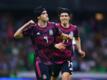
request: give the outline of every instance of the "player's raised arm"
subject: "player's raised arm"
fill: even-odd
[[[33,24],[36,23],[32,20],[31,20],[26,23],[15,32],[14,37],[17,38],[22,38],[23,36],[22,31],[23,33],[23,30],[27,27],[31,25],[29,24]]]

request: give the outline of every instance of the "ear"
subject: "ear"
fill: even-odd
[[[40,15],[39,17],[36,18],[39,19],[40,19]]]

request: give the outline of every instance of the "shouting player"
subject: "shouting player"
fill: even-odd
[[[15,34],[14,35],[15,38],[29,37],[31,39],[33,46],[34,49],[36,54],[35,57],[35,68],[37,80],[50,80],[51,72],[51,64],[52,64],[50,60],[50,59],[52,56],[52,51],[57,48],[54,47],[55,38],[60,35],[62,36],[62,35],[66,37],[67,37],[69,36],[65,35],[59,31],[57,27],[55,27],[55,24],[50,22],[49,21],[48,14],[45,8],[39,7],[40,8],[36,9],[36,14],[37,22],[32,21],[32,20],[27,23],[17,30]]]

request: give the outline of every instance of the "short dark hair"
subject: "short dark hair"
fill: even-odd
[[[34,13],[36,16],[36,17],[40,16],[43,11],[47,11],[46,10],[44,7],[40,6],[34,9]]]
[[[58,15],[60,15],[62,13],[69,13],[67,14],[71,15],[70,9],[66,8],[59,7],[58,10]]]

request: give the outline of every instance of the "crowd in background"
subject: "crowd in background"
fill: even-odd
[[[34,53],[31,42],[30,41],[28,38],[20,39],[14,39],[13,36],[14,32],[26,22],[30,19],[29,18],[25,16],[20,16],[16,17],[11,14],[1,14],[0,17],[0,76],[15,76],[15,74],[19,71],[32,71],[34,70],[33,65]],[[106,55],[107,57],[107,26],[106,21],[105,19],[100,21],[101,20],[97,20],[93,17],[87,17],[83,15],[81,17],[77,17],[74,15],[72,22],[72,23],[77,25],[79,29],[82,45],[82,49],[85,50],[86,54],[86,57],[83,59],[80,58],[78,54],[78,52],[74,52],[76,53],[76,57],[73,62],[74,62],[74,65],[75,71],[84,72],[107,72],[107,60]],[[52,21],[57,21],[56,18],[55,19],[53,16]]]

